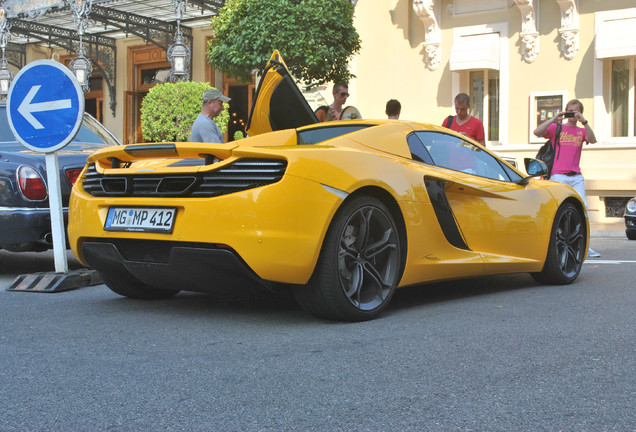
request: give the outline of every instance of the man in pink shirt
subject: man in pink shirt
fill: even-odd
[[[456,116],[447,118],[442,125],[443,126],[467,136],[483,145],[485,144],[485,136],[483,123],[478,119],[469,114],[470,99],[467,93],[459,93],[454,99]]]
[[[549,138],[554,144],[557,122],[568,120],[562,126],[558,145],[555,151],[555,159],[551,173],[550,180],[570,185],[577,191],[587,206],[586,195],[583,175],[579,166],[583,144],[587,143],[592,144],[597,142],[594,132],[588,122],[583,116],[583,105],[579,100],[573,99],[566,106],[566,110],[561,112],[539,125],[534,131],[535,136]],[[588,257],[600,257],[598,253],[589,248]],[[584,127],[578,127],[577,122],[581,123]]]

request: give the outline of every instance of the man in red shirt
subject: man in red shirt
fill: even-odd
[[[459,93],[455,98],[455,110],[457,115],[450,118],[451,123],[448,125],[449,118],[445,119],[443,126],[467,136],[485,146],[485,136],[483,123],[478,119],[469,114],[470,102],[469,96],[465,93]]]

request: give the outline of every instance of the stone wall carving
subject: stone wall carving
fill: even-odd
[[[567,60],[574,58],[579,49],[579,0],[556,0],[561,10],[561,26],[559,29],[559,33],[561,37],[560,48],[563,55]]]
[[[522,55],[525,62],[530,63],[536,59],[539,51],[539,34],[537,30],[536,17],[536,13],[534,5],[534,0],[514,0],[514,1],[519,9],[522,17],[522,31],[520,32]]]
[[[441,33],[439,24],[439,20],[441,5],[441,0],[413,0],[413,8],[416,14],[424,24],[425,28],[425,41],[423,44],[426,57],[426,65],[429,70],[434,70],[441,64]]]

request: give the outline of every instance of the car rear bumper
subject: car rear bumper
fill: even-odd
[[[50,210],[47,208],[22,208],[0,207],[0,248],[4,248],[20,250],[40,250],[52,247],[51,240],[51,223]],[[66,226],[68,218],[68,210],[66,207],[63,211]]]
[[[125,279],[133,278],[145,284],[158,288],[170,290],[181,290],[201,292],[231,292],[244,287],[259,287],[270,288],[273,284],[262,280],[252,271],[234,251],[209,245],[136,240],[133,242],[116,239],[112,240],[92,241],[83,242],[82,254],[87,263],[93,268],[103,273]]]

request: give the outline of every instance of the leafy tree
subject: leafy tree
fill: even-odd
[[[166,83],[158,84],[152,88],[142,101],[141,113],[142,133],[145,140],[149,142],[180,141],[188,141],[192,126],[202,107],[202,94],[212,87],[208,83],[188,82]],[[225,109],[214,120],[224,134],[229,120],[228,104],[224,103]]]
[[[208,43],[207,52],[211,64],[225,73],[245,81],[250,81],[253,69],[262,70],[274,49],[278,49],[294,77],[310,85],[317,85],[329,82],[348,82],[353,75],[348,71],[348,62],[360,49],[360,38],[353,24],[354,7],[348,0],[227,0],[224,6],[212,20],[213,39]]]

